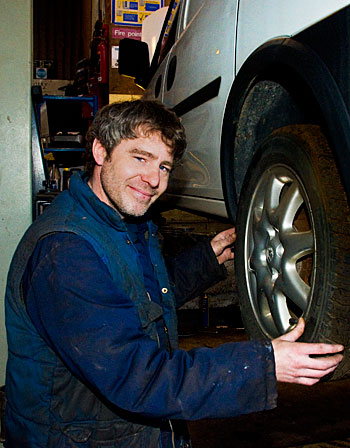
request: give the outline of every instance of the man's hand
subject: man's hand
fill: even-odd
[[[316,383],[324,376],[334,371],[344,357],[339,352],[344,350],[344,346],[336,344],[314,343],[306,343],[296,342],[299,337],[303,334],[305,326],[305,320],[300,318],[296,327],[291,331],[272,341],[274,351],[277,381],[295,383],[306,385],[312,385]],[[318,357],[310,357],[310,355],[318,355]]]
[[[236,238],[235,228],[231,228],[221,232],[214,237],[211,241],[211,245],[214,252],[217,258],[219,264],[221,264],[228,260],[233,259],[234,255],[231,245],[235,242]]]

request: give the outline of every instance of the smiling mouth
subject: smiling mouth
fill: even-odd
[[[156,193],[154,192],[146,192],[137,188],[130,186],[129,187],[138,197],[143,198],[147,200],[151,199]]]

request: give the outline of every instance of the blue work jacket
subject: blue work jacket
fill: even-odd
[[[173,273],[170,280],[159,249],[155,224],[148,223],[148,242],[150,255],[160,290],[161,304],[151,302],[145,289],[142,268],[139,264],[136,250],[123,222],[115,211],[99,200],[88,186],[85,178],[78,175],[71,179],[70,190],[61,194],[25,235],[14,256],[9,273],[6,297],[6,320],[9,350],[6,383],[8,404],[6,409],[7,447],[83,447],[172,447],[170,418],[176,420],[231,416],[275,407],[276,395],[273,353],[271,344],[265,341],[236,344],[227,344],[216,349],[196,349],[188,353],[177,348],[176,296],[173,283],[178,277],[185,284],[191,275]],[[45,306],[52,310],[52,326],[62,329],[60,336],[54,337],[49,324],[42,325],[30,318],[22,292],[21,280],[37,244],[43,237],[58,233],[69,238],[75,235],[88,245],[103,278],[109,277],[110,285],[109,291],[100,290],[98,283],[93,295],[84,296],[83,276],[71,272],[67,262],[67,276],[59,287],[74,292],[75,301],[66,302],[66,295],[55,292],[56,284],[52,282],[52,296],[48,294]],[[168,333],[170,351],[159,346],[156,321],[162,318]],[[210,278],[210,269],[216,270],[214,254],[205,274],[192,274],[192,279],[198,285],[187,287],[193,293],[199,291],[198,284],[204,277]],[[73,268],[80,266],[84,270],[84,260],[79,260],[79,242],[77,238],[74,261],[71,253],[66,254]],[[41,288],[35,282],[35,271],[31,282],[34,288]],[[122,325],[115,326],[123,315]],[[179,305],[186,297],[179,300]]]

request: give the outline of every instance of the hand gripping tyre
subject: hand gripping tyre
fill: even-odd
[[[333,380],[349,376],[350,366],[349,348],[350,340],[350,215],[347,200],[329,146],[319,127],[308,125],[296,125],[278,129],[264,141],[247,174],[241,195],[236,225],[237,233],[235,264],[236,279],[243,322],[250,338],[275,338],[290,330],[292,319],[304,317],[307,326],[301,340],[312,342],[325,342],[342,343],[346,348],[343,362],[333,375]]]

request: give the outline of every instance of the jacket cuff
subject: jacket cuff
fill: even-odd
[[[219,264],[217,258],[213,249],[210,242],[212,240],[208,239],[202,243],[198,243],[203,245],[203,256],[207,258],[208,262],[211,267],[213,276],[215,280],[213,281],[218,282],[222,280],[225,280],[227,276],[227,270],[224,264],[225,263]]]
[[[277,390],[277,383],[275,367],[275,361],[274,352],[271,340],[267,340],[263,341],[266,351],[265,360],[266,368],[265,373],[266,371],[266,410],[272,409],[277,406],[277,399],[278,395]]]

